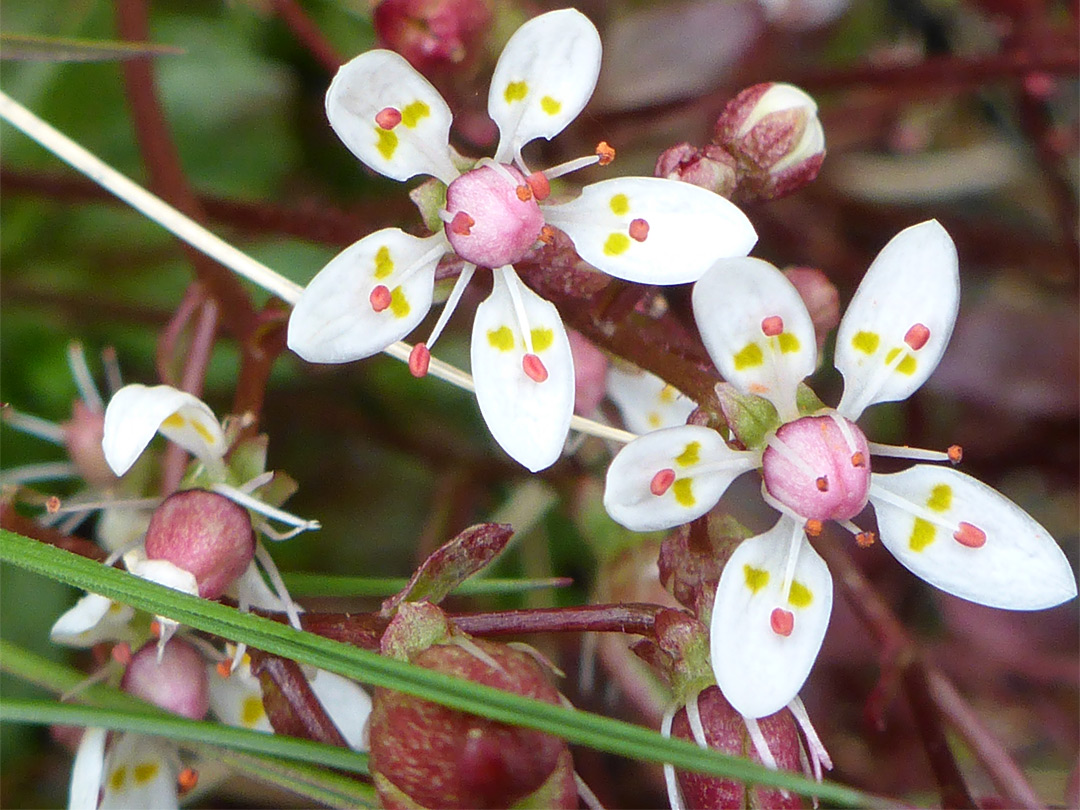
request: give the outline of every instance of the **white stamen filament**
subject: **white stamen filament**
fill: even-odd
[[[835,411],[830,411],[827,415],[834,423],[837,427],[843,438],[850,454],[857,452],[858,448],[855,438],[848,421]]]
[[[107,567],[114,565],[116,561],[130,552],[143,545],[144,541],[144,535],[140,535],[124,544],[109,554],[103,563]]]
[[[267,517],[298,528],[302,531],[319,529],[322,525],[316,520],[305,520],[264,503],[235,487],[222,483],[216,483],[211,486],[212,490],[249,509]]]
[[[527,315],[519,287],[521,283],[511,265],[506,265],[499,269],[507,284],[509,293],[518,323],[519,330],[522,334],[528,354],[534,354],[530,324]]]
[[[888,445],[868,442],[868,447],[872,455],[921,461],[951,461],[950,456],[947,452],[903,446]]]
[[[0,486],[15,486],[34,482],[79,477],[79,472],[75,464],[69,461],[59,461],[24,465],[0,472]]]
[[[875,398],[878,392],[900,363],[911,353],[908,346],[904,343],[899,349],[892,361],[881,366],[876,373],[870,378],[869,383],[860,390],[856,399],[851,403],[846,402],[846,393],[837,409],[840,414],[854,422]]]
[[[704,749],[708,749],[708,744],[700,714],[699,700],[700,692],[696,692],[687,702],[686,707],[687,716],[692,735],[698,746]]]
[[[240,275],[292,305],[297,304],[303,288],[232,246],[124,176],[0,91],[0,116],[54,154],[143,214],[186,242]],[[427,374],[473,393],[475,388],[471,375],[449,364],[432,358]],[[628,442],[637,437],[625,432],[613,433],[611,428],[576,415],[571,420],[571,427],[577,431],[617,441]],[[401,340],[382,351],[407,365],[413,346]],[[440,177],[448,185],[456,176],[448,179]],[[531,172],[523,168],[526,177]]]
[[[870,488],[870,499],[877,498],[931,524],[941,527],[954,534],[959,531],[959,524],[946,520],[943,516],[924,507],[911,502],[901,496],[886,489],[872,480]]]
[[[671,810],[686,810],[686,805],[681,793],[676,776],[674,766],[670,763],[663,763],[663,771]],[[672,707],[665,712],[662,718],[660,729],[661,735],[667,739],[671,739],[671,730],[676,708]]]
[[[278,597],[284,605],[290,624],[297,630],[303,630],[300,620],[297,605],[293,602],[277,567],[268,551],[261,542],[256,542],[255,556],[265,571]]]
[[[500,174],[511,186],[515,188],[520,184],[518,180],[508,169],[505,165],[490,158],[484,157],[477,161],[477,167],[487,167],[491,168]]]
[[[104,412],[104,404],[88,366],[82,344],[76,340],[68,344],[67,355],[68,362],[81,398],[88,408],[94,412],[100,414]]]
[[[773,449],[787,461],[794,466],[809,479],[815,479],[819,477],[817,472],[810,466],[800,454],[791,448],[781,439],[774,433],[767,438],[766,442],[769,447]]]
[[[268,483],[274,478],[274,471],[266,471],[241,485],[239,489],[246,494],[250,494],[260,487]]]
[[[103,349],[101,354],[103,363],[107,387],[111,396],[124,386],[120,367],[115,349],[111,346]]]
[[[23,433],[37,437],[57,445],[63,446],[65,442],[64,430],[61,425],[33,415],[22,413],[9,406],[4,406],[0,412],[0,417],[4,423]]]
[[[91,510],[84,512],[78,512],[71,515],[65,520],[61,522],[56,526],[57,530],[64,534],[71,534],[86,518],[90,516]]]
[[[427,238],[439,237],[438,242],[403,270],[397,273],[392,273],[385,281],[393,281],[394,286],[400,286],[419,271],[429,266],[440,257],[451,250],[443,232]],[[439,211],[441,219],[444,211]]]
[[[863,533],[863,530],[851,521],[849,519],[844,521],[835,521],[838,525],[846,530],[853,535],[857,536]]]
[[[430,350],[434,345],[457,306],[477,267],[470,263],[466,263],[454,285],[449,296],[446,301],[428,340],[425,345]]]
[[[831,758],[811,722],[807,711],[800,697],[796,695],[789,704],[788,707],[806,738],[808,746],[813,755],[815,780],[822,782],[822,766],[826,769],[830,770],[834,767]]]
[[[784,576],[782,584],[781,595],[786,600],[789,596],[794,577],[794,573],[798,559],[804,540],[804,528],[802,524],[796,524],[793,529],[786,562]]]
[[[549,180],[554,179],[579,170],[599,163],[600,157],[596,154],[574,159],[542,171],[542,174]]]
[[[59,507],[54,511],[58,513],[66,513],[108,509],[155,509],[162,501],[161,497],[150,497],[149,498],[84,501],[73,499],[63,501]]]
[[[575,769],[573,775],[578,794],[589,810],[603,810],[605,808]]]
[[[758,453],[751,451],[731,451],[740,454],[737,458],[712,461],[702,463],[685,468],[687,474],[695,476],[713,473],[726,472],[733,470],[749,470],[759,466]]]
[[[509,677],[509,673],[491,656],[482,649],[468,637],[463,635],[456,635],[451,638],[451,642],[464,650],[478,660],[486,664],[493,669]]]
[[[756,719],[744,716],[743,719],[748,731],[750,739],[763,763],[768,768],[772,770],[778,770],[778,765],[772,753]]]
[[[796,398],[798,381],[792,381],[789,377],[790,366],[785,360],[779,344],[779,336],[771,336],[766,338],[766,346],[768,350],[765,354],[774,382],[774,395],[765,397],[777,408],[779,417],[783,423],[794,421],[800,417]]]

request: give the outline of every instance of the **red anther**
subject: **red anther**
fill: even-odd
[[[150,630],[152,634],[156,637],[160,637],[162,628],[160,622],[156,620],[152,620],[150,624]]]
[[[926,344],[930,336],[930,331],[924,324],[917,323],[909,328],[904,338],[904,342],[913,350],[919,350]]]
[[[765,317],[761,323],[761,329],[764,335],[768,337],[778,336],[784,332],[784,324],[782,318],[777,315]]]
[[[132,652],[130,646],[127,642],[121,642],[114,645],[110,652],[111,658],[115,661],[125,666],[130,663],[132,656]]]
[[[58,512],[61,506],[61,500],[56,496],[49,496],[45,502],[47,513],[52,514]]]
[[[645,219],[637,218],[631,221],[628,230],[629,236],[637,242],[644,242],[648,236],[649,230],[649,225]]]
[[[529,185],[527,183],[516,186],[515,191],[519,200],[523,202],[527,202],[533,198],[533,193]]]
[[[829,484],[827,476],[819,476],[815,481],[816,488],[821,492],[827,492],[829,489]]]
[[[545,225],[541,229],[538,240],[547,245],[553,244],[555,239],[555,230],[550,226]]]
[[[522,361],[522,366],[525,373],[529,378],[538,383],[542,383],[548,379],[548,371],[539,357],[534,354],[525,354]]]
[[[191,768],[184,768],[178,775],[177,782],[180,794],[184,794],[192,790],[198,784],[198,772]]]
[[[232,663],[230,659],[226,659],[218,662],[215,667],[217,674],[224,679],[228,679],[232,673]]]
[[[475,225],[475,220],[469,215],[463,211],[459,211],[454,216],[450,224],[450,229],[456,234],[463,236],[470,235],[472,226]]]
[[[392,299],[392,295],[389,289],[384,285],[377,285],[370,293],[369,299],[372,309],[376,312],[381,312],[387,309],[391,305]]]
[[[535,171],[526,178],[526,183],[537,201],[542,201],[548,198],[551,190],[548,178],[540,171]]]
[[[961,462],[963,455],[963,448],[959,445],[951,445],[947,450],[948,459],[953,464],[957,464]]]
[[[866,531],[868,532],[859,532],[855,538],[857,546],[861,548],[867,548],[873,545],[875,541],[875,533]]]
[[[986,536],[985,532],[970,523],[960,521],[958,530],[953,535],[954,539],[961,544],[969,548],[980,548],[986,543]]]
[[[794,616],[792,612],[779,608],[774,608],[770,616],[770,626],[774,633],[786,637],[790,636],[793,630],[794,622]]]
[[[595,153],[599,158],[599,165],[605,166],[611,163],[615,158],[615,149],[605,141],[601,141],[596,148]]]
[[[820,535],[823,529],[823,525],[822,521],[815,519],[809,519],[804,525],[804,530],[807,535],[811,537],[816,537]]]
[[[385,130],[391,130],[401,122],[402,118],[401,112],[397,109],[392,107],[386,107],[377,113],[375,117],[375,121],[378,126]]]
[[[650,484],[650,490],[653,495],[658,496],[665,494],[675,481],[676,475],[673,469],[668,468],[658,471],[652,478]]]
[[[424,343],[418,343],[411,350],[408,362],[410,372],[414,377],[419,378],[424,377],[428,372],[430,361],[430,352]]]
[[[866,460],[865,455],[861,452],[855,452],[851,457],[851,463],[853,467],[861,468],[866,466]]]

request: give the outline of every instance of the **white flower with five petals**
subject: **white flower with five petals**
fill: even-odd
[[[870,454],[922,460],[958,461],[958,448],[943,453],[869,443],[854,422],[871,404],[906,399],[929,377],[945,351],[960,303],[957,258],[951,238],[935,220],[905,229],[888,243],[871,265],[839,327],[834,360],[846,383],[839,407],[801,416],[796,405],[796,386],[815,369],[816,349],[812,322],[795,288],[771,264],[748,258],[721,261],[696,284],[692,297],[695,319],[711,357],[726,380],[742,393],[764,397],[775,407],[781,424],[757,450],[733,450],[715,431],[690,425],[649,433],[626,446],[610,464],[604,502],[613,519],[633,530],[654,530],[683,524],[708,512],[738,474],[760,467],[763,497],[783,515],[771,530],[741,543],[725,566],[718,585],[711,623],[712,662],[718,684],[731,704],[746,717],[761,717],[779,710],[797,694],[816,659],[831,613],[832,581],[826,565],[807,540],[825,520],[835,520],[867,544],[874,538],[851,522],[870,502],[874,507],[882,543],[913,573],[948,593],[983,605],[1014,610],[1044,610],[1076,596],[1075,577],[1061,548],[1038,522],[995,490],[950,467],[919,464],[896,474],[871,473]]]
[[[342,67],[327,93],[326,106],[330,123],[349,149],[370,168],[397,181],[428,174],[448,186],[443,231],[422,239],[392,228],[374,232],[340,253],[309,284],[289,319],[288,345],[310,362],[341,363],[373,355],[410,333],[431,308],[436,264],[445,253],[455,252],[466,264],[428,341],[414,346],[409,368],[418,376],[425,374],[432,347],[477,266],[494,270],[492,295],[478,307],[474,320],[471,359],[479,407],[494,437],[507,453],[534,472],[549,466],[558,458],[568,432],[574,397],[574,373],[568,340],[556,308],[522,284],[513,268],[553,225],[566,233],[583,259],[614,276],[636,282],[670,284],[695,281],[720,257],[745,256],[756,242],[756,232],[741,211],[725,198],[689,184],[654,178],[617,178],[586,186],[579,197],[562,205],[546,205],[550,180],[575,169],[609,160],[614,153],[603,144],[596,155],[544,171],[530,171],[520,150],[536,138],[552,139],[581,112],[593,92],[600,69],[601,45],[596,28],[577,10],[565,9],[538,16],[514,32],[498,60],[489,90],[488,109],[502,136],[493,159],[483,159],[471,170],[461,174],[452,162],[449,142],[452,112],[436,90],[398,54],[380,49],[363,54]]]

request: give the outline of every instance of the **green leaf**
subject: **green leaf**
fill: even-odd
[[[818,784],[794,773],[773,771],[743,759],[722,754],[679,739],[670,739],[633,724],[524,697],[429,670],[306,633],[262,617],[242,613],[236,609],[171,590],[123,572],[5,530],[0,530],[0,560],[155,614],[166,616],[186,625],[370,684],[392,689],[495,720],[551,733],[577,744],[643,761],[670,762],[678,768],[786,789],[844,806],[871,807],[889,805],[886,801],[844,786],[830,783]]]
[[[184,49],[160,44],[94,40],[83,40],[30,35],[0,34],[0,57],[4,60],[65,62],[91,62],[125,60],[148,56],[181,55],[185,53]]]

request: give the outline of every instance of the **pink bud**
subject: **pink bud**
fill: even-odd
[[[825,141],[822,127],[817,115],[817,105],[809,95],[793,85],[781,83],[763,83],[745,89],[730,102],[717,120],[713,142],[727,149],[736,159],[738,184],[735,197],[743,201],[769,200],[790,194],[813,180],[817,175],[825,155]]]
[[[465,173],[450,184],[446,194],[446,210],[450,217],[445,226],[445,233],[454,250],[460,257],[481,267],[496,268],[519,261],[537,241],[544,223],[543,216],[524,175],[512,166],[488,164]]]
[[[829,332],[838,325],[840,318],[839,296],[836,287],[824,272],[818,269],[809,267],[792,267],[784,270],[783,274],[795,287],[807,308],[814,326],[816,342],[820,353]]]
[[[104,413],[90,409],[81,399],[73,402],[71,419],[62,425],[64,444],[70,458],[77,468],[80,476],[94,488],[103,488],[116,484],[117,478],[106,462],[102,448],[104,421]]]
[[[199,652],[186,642],[174,636],[165,646],[159,662],[157,640],[149,641],[133,655],[121,681],[121,687],[128,692],[176,714],[196,720],[204,717],[209,707],[209,685],[205,661]]]
[[[248,510],[221,495],[198,488],[175,493],[159,505],[152,516],[146,535],[145,548],[148,559],[166,560],[193,575],[199,586],[199,596],[215,600],[244,572],[254,556],[255,539]]]
[[[763,456],[762,471],[765,487],[770,495],[804,518],[818,520],[847,520],[859,514],[866,505],[870,481],[870,458],[866,437],[855,424],[837,415],[804,417],[781,426],[770,440]],[[785,445],[784,453],[776,449],[777,442]]]
[[[574,412],[580,415],[589,416],[595,412],[606,393],[606,379],[608,363],[606,355],[586,338],[576,331],[567,329],[567,335],[569,340],[575,373],[575,399]]]
[[[802,808],[801,796],[793,793],[786,795],[776,788],[750,787],[751,797],[747,796],[747,786],[741,782],[689,772],[676,771],[680,791],[687,810],[756,807],[783,808]],[[717,686],[710,686],[697,695],[697,709],[708,748],[739,756],[749,756],[753,761],[761,763],[761,759],[751,741],[743,718],[728,703]],[[771,753],[779,768],[801,773],[799,733],[791,713],[784,709],[777,713],[757,721]],[[676,713],[672,725],[672,736],[697,742],[685,707]]]
[[[688,143],[681,143],[667,149],[659,156],[654,171],[656,177],[679,180],[703,187],[726,198],[730,197],[736,186],[736,160],[724,149],[714,144],[708,144],[700,149]]]
[[[426,74],[457,68],[470,61],[481,49],[483,35],[491,25],[492,9],[487,0],[380,0],[373,9],[373,23],[380,44],[401,54],[419,71]]]

